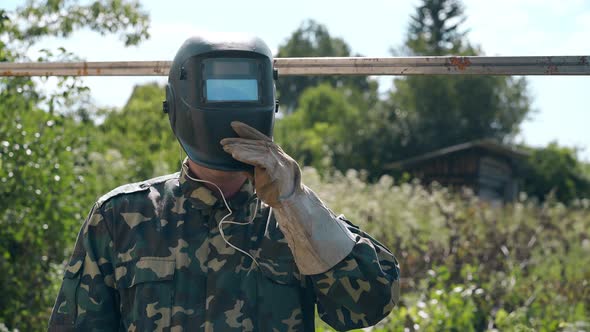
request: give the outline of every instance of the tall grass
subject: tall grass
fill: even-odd
[[[590,200],[577,200],[567,206],[550,198],[541,204],[522,195],[517,202],[504,205],[480,201],[470,190],[455,193],[436,185],[425,187],[416,182],[396,184],[391,177],[384,176],[375,184],[365,183],[362,173],[351,171],[344,175],[338,174],[323,179],[312,169],[304,169],[304,181],[337,213],[341,213],[392,250],[400,262],[402,275],[400,304],[376,329],[380,331],[473,331],[490,330],[513,331],[590,331],[590,204]],[[319,325],[318,330],[328,329],[325,325]]]

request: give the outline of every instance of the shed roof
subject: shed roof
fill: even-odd
[[[498,154],[506,156],[512,159],[522,158],[528,156],[530,153],[512,146],[500,143],[492,139],[483,139],[481,140],[476,140],[451,146],[443,148],[417,156],[398,161],[385,165],[385,169],[400,169],[420,162],[450,154],[460,151],[472,149],[476,148],[480,148],[497,153]]]

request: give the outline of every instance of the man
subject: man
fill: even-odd
[[[256,37],[191,37],[178,51],[171,68],[164,106],[175,134],[188,156],[178,173],[120,187],[100,198],[82,227],[49,323],[49,331],[313,331],[315,303],[321,318],[337,330],[344,330],[374,325],[388,314],[398,299],[399,266],[391,252],[342,217],[336,217],[302,181],[299,165],[271,140],[276,104],[271,51]]]

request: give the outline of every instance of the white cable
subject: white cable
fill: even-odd
[[[251,219],[247,222],[238,222],[230,220],[224,220],[228,217],[234,213],[229,206],[224,195],[222,191],[215,183],[205,180],[199,179],[192,177],[189,173],[188,166],[183,163],[182,166],[184,170],[187,177],[192,180],[198,182],[207,183],[213,185],[219,192],[223,201],[225,206],[229,212],[229,213],[222,218],[219,222],[218,228],[221,236],[224,241],[231,247],[247,256],[251,258],[256,265],[256,266],[261,267],[257,261],[253,256],[229,242],[225,237],[223,229],[223,223],[241,225],[247,225],[253,222],[256,215],[257,210],[255,210],[253,214]],[[257,208],[260,200],[256,197],[256,206]]]
[[[273,211],[272,212],[272,207],[270,207],[269,210],[268,218],[267,219],[265,229],[264,236],[266,237],[268,234],[268,230],[272,213]],[[278,223],[277,224],[278,226]]]

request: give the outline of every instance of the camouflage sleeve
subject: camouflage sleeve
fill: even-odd
[[[82,227],[79,233],[72,256],[66,267],[62,284],[50,318],[48,331],[117,331],[119,327],[118,299],[114,287],[114,273],[110,248],[112,247],[111,235],[99,207],[95,205]]]
[[[371,326],[377,323],[389,314],[399,299],[399,264],[391,252],[385,247],[355,226],[349,223],[349,228],[356,236],[356,244],[350,254],[342,261],[325,273],[310,276],[316,294],[320,318],[337,330],[346,330]]]

